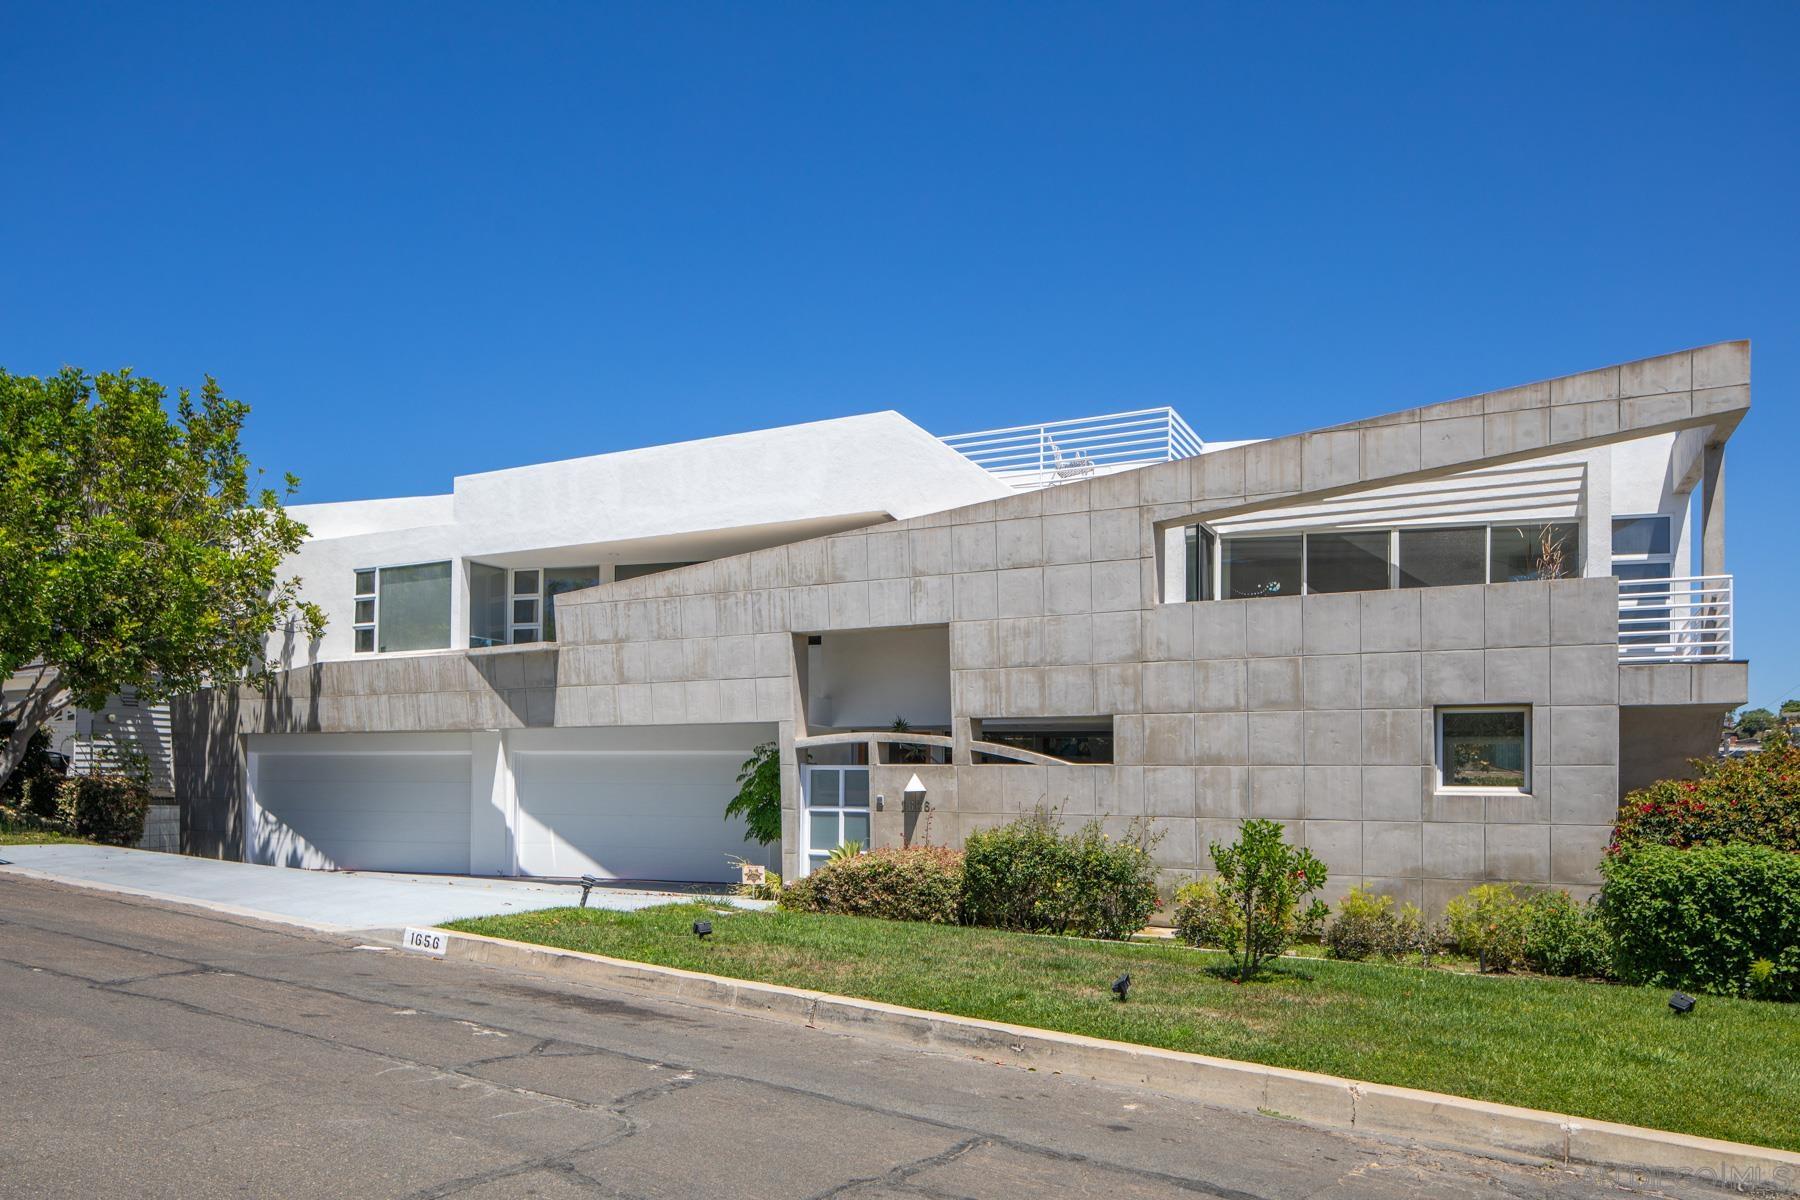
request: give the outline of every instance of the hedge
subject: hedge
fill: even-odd
[[[1762,846],[1732,844],[1683,850],[1650,845],[1608,858],[1601,866],[1606,879],[1599,910],[1612,938],[1614,967],[1625,982],[1782,1000],[1800,999],[1800,855]]]
[[[912,848],[884,848],[834,859],[817,867],[811,874],[781,888],[779,906],[792,911],[819,912],[940,923],[956,923],[960,918],[963,883],[963,854],[938,845]]]

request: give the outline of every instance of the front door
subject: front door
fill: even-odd
[[[832,851],[852,841],[867,850],[870,842],[869,772],[868,766],[805,766],[803,770],[804,817],[802,828],[804,838],[803,873],[808,874],[825,861]]]

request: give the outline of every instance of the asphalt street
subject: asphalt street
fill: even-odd
[[[1691,1181],[1626,1179],[1590,1170],[1496,1161],[1311,1128],[1279,1117],[1230,1113],[1149,1093],[891,1046],[537,977],[358,946],[356,940],[0,873],[0,1197],[459,1197],[842,1197],[863,1200],[972,1197],[1249,1198],[1706,1196]]]

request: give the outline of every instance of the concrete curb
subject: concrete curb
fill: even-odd
[[[1800,1154],[1403,1088],[933,1012],[452,931],[446,958],[483,965],[530,970],[603,986],[825,1030],[986,1059],[1014,1067],[1084,1076],[1108,1083],[1136,1086],[1233,1110],[1270,1113],[1322,1126],[1485,1154],[1519,1155],[1567,1164],[1744,1186],[1800,1196]]]

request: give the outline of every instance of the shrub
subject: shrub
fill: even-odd
[[[884,848],[827,861],[804,878],[782,886],[777,900],[781,908],[793,911],[829,913],[939,923],[955,923],[959,920],[963,882],[963,853],[936,845],[910,848]]]
[[[1611,940],[1593,902],[1578,904],[1566,891],[1548,890],[1531,894],[1525,901],[1526,915],[1524,957],[1531,969],[1547,975],[1605,977],[1611,975]]]
[[[1122,939],[1141,930],[1156,908],[1155,868],[1150,852],[1154,840],[1138,825],[1126,839],[1111,840],[1098,821],[1090,821],[1073,835],[1060,835],[1049,812],[1041,810],[997,828],[973,832],[964,839],[963,917],[968,923],[1015,930]]]
[[[1768,846],[1791,852],[1800,851],[1800,749],[1780,735],[1772,735],[1764,750],[1741,758],[1698,763],[1697,779],[1661,781],[1628,794],[1621,804],[1608,856],[1616,856],[1638,846],[1659,845],[1679,848],[1736,842]]]
[[[1150,851],[1153,841],[1141,827],[1125,839],[1115,841],[1105,834],[1099,821],[1086,822],[1076,833],[1062,839],[1072,867],[1067,898],[1067,931],[1086,936],[1124,940],[1144,929],[1157,908],[1156,868]]]
[[[1726,995],[1754,992],[1771,999],[1800,1000],[1800,856],[1763,846],[1727,845],[1680,850],[1653,845],[1608,858],[1602,865],[1605,881],[1599,912],[1613,940],[1615,969],[1626,982],[1675,987]]]
[[[63,781],[58,791],[59,819],[78,836],[113,845],[132,846],[142,840],[149,803],[149,792],[140,780],[120,775],[71,776]]]
[[[1396,913],[1392,897],[1373,893],[1360,887],[1350,891],[1339,903],[1337,913],[1325,931],[1324,941],[1328,954],[1334,958],[1357,961],[1373,957],[1397,958],[1423,949],[1426,941],[1423,915],[1416,906],[1405,904]]]
[[[1483,969],[1515,970],[1525,965],[1528,915],[1524,898],[1514,884],[1482,884],[1448,902],[1445,914],[1448,944],[1457,951],[1478,959]]]
[[[0,805],[21,812],[25,817],[44,822],[54,822],[57,818],[57,792],[63,777],[61,770],[51,764],[49,734],[41,727],[32,734],[21,760],[0,786]],[[10,732],[12,722],[0,723],[0,733]]]
[[[1278,821],[1254,819],[1243,822],[1238,841],[1229,846],[1211,842],[1209,852],[1219,876],[1218,886],[1228,915],[1223,932],[1223,946],[1236,962],[1240,982],[1256,974],[1267,958],[1280,955],[1294,940],[1302,917],[1297,912],[1299,900],[1325,884],[1326,868],[1309,850],[1286,845],[1283,827]]]
[[[1206,878],[1181,886],[1174,895],[1173,925],[1177,934],[1183,941],[1195,946],[1222,947],[1225,943],[1227,926],[1231,918],[1227,903],[1215,878]]]

